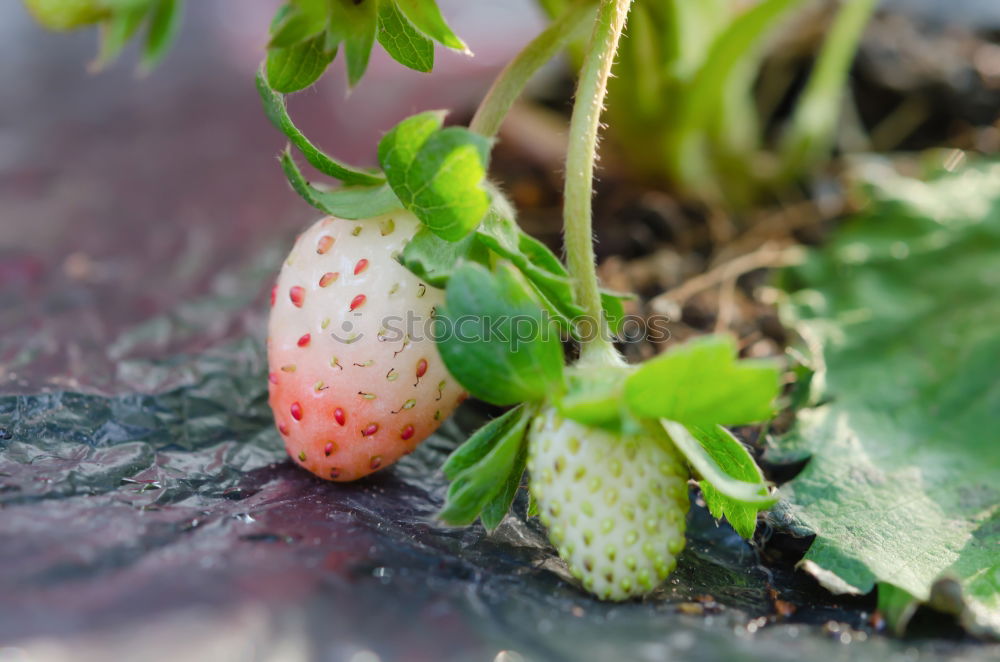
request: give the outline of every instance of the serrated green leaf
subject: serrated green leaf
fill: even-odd
[[[490,196],[483,187],[491,144],[489,140],[460,127],[441,128],[443,113],[431,111],[408,118],[388,132],[379,145],[379,160],[390,184],[403,204],[437,235],[447,240],[457,241],[477,227],[490,207]]]
[[[257,71],[256,80],[257,89],[267,116],[274,125],[298,148],[309,163],[322,173],[335,178],[348,185],[357,185],[370,186],[383,184],[386,178],[375,172],[367,171],[350,166],[334,159],[314,146],[294,124],[288,114],[284,97],[269,85],[263,69]]]
[[[149,25],[140,63],[140,67],[145,71],[150,71],[162,60],[176,37],[180,27],[183,10],[183,2],[179,0],[159,0],[152,8]]]
[[[493,421],[487,424],[490,429],[481,435],[474,435],[467,444],[475,441],[474,450],[463,452],[464,444],[457,452],[462,452],[462,461],[453,463],[449,474],[453,476],[445,504],[438,516],[442,521],[454,525],[471,524],[487,506],[491,511],[485,516],[484,523],[490,529],[495,528],[506,513],[500,511],[510,491],[510,485],[515,479],[519,482],[524,470],[525,448],[525,433],[531,410],[525,407],[519,407],[505,415],[505,420],[498,425]]]
[[[349,87],[354,87],[361,79],[367,68],[377,29],[377,0],[331,0],[331,9],[327,34],[328,44],[343,44]]]
[[[327,214],[347,219],[360,219],[383,215],[402,208],[401,204],[387,184],[368,187],[349,187],[331,191],[323,191],[308,183],[292,157],[287,147],[280,157],[281,166],[293,189],[309,204]]]
[[[377,30],[376,35],[379,42],[392,58],[407,67],[422,72],[429,72],[433,69],[434,57],[433,42],[416,30],[406,17],[398,9],[392,0],[378,0]]]
[[[265,66],[266,79],[270,87],[281,93],[291,93],[307,88],[318,80],[335,57],[336,51],[325,51],[324,37],[320,35],[286,48],[272,48],[268,50]]]
[[[779,370],[776,362],[769,360],[736,360],[736,341],[729,335],[713,335],[686,342],[645,363],[626,380],[625,394],[628,407],[639,417],[664,418],[690,425],[739,425],[768,419],[773,414],[773,402],[779,391]]]
[[[759,481],[749,482],[735,478],[722,468],[713,455],[692,433],[685,425],[677,422],[661,419],[660,423],[667,432],[673,444],[695,471],[717,491],[733,500],[746,504],[752,504],[762,509],[774,505],[779,498],[777,492],[768,492],[767,485]]]
[[[879,582],[890,584],[926,603],[936,582],[948,577],[960,586],[959,621],[973,632],[1000,637],[1000,431],[1000,333],[1000,163],[983,163],[924,182],[876,169],[874,200],[864,212],[850,220],[802,265],[784,274],[791,301],[783,312],[814,350],[812,388],[822,403],[798,411],[794,430],[777,440],[774,456],[811,454],[807,466],[786,487],[780,520],[804,535],[816,534],[802,566],[833,590],[867,593]]]
[[[435,0],[394,0],[397,7],[416,28],[432,39],[449,48],[465,52],[471,55],[465,43],[454,33],[441,14]]]
[[[544,314],[519,272],[507,263],[499,263],[492,273],[480,264],[465,263],[454,272],[448,284],[445,303],[436,310],[434,330],[437,347],[449,371],[470,393],[488,402],[500,405],[539,401],[562,389],[563,351],[559,335]]]
[[[688,430],[727,475],[744,482],[764,485],[764,478],[754,459],[743,445],[725,429],[720,426],[687,426]],[[739,535],[747,539],[752,537],[756,527],[757,514],[760,504],[749,504],[729,497],[714,487],[710,481],[702,479],[699,483],[706,503],[712,515],[717,519],[725,518]]]

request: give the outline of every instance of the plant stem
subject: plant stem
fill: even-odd
[[[812,166],[823,157],[830,148],[841,111],[845,85],[861,37],[877,4],[877,0],[852,0],[843,4],[827,36],[806,86],[795,110],[784,146],[784,174],[788,177],[798,176],[802,169]]]
[[[569,2],[565,11],[534,39],[501,71],[477,109],[469,127],[472,131],[488,137],[495,136],[509,110],[527,83],[538,70],[582,33],[584,28],[592,22],[595,6],[588,0]]]
[[[581,330],[582,341],[581,360],[592,356],[604,357],[616,361],[620,360],[612,344],[603,309],[596,273],[596,261],[593,248],[592,219],[593,176],[601,114],[603,107],[608,79],[618,44],[632,0],[602,0],[590,42],[582,64],[571,118],[564,190],[564,242],[567,255],[567,266],[572,277],[577,303],[585,310],[586,322],[591,328]]]

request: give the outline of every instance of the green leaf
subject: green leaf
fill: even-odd
[[[462,260],[471,258],[484,263],[485,259],[472,258],[472,254],[484,251],[476,236],[472,234],[457,242],[443,240],[427,228],[420,229],[408,243],[400,256],[400,262],[424,282],[439,288],[445,288],[453,272]]]
[[[286,48],[272,48],[268,50],[265,67],[267,81],[273,90],[283,93],[291,93],[307,88],[318,80],[335,57],[337,50],[325,51],[324,39],[321,35]]]
[[[322,191],[307,182],[291,155],[290,150],[286,148],[280,158],[281,166],[293,189],[309,204],[327,214],[347,219],[360,219],[383,215],[403,207],[387,184],[369,187],[347,187],[332,191]]]
[[[1000,163],[988,163],[944,175],[927,183],[876,170],[878,185],[868,209],[845,224],[825,246],[800,267],[787,271],[784,279],[791,298],[785,313],[815,352],[811,355],[813,399],[824,403],[799,411],[794,429],[778,441],[772,459],[811,453],[809,464],[784,489],[783,522],[804,535],[816,534],[802,566],[837,592],[868,593],[878,582],[889,583],[926,603],[936,583],[949,576],[961,585],[960,621],[973,631],[1000,636],[1000,422],[1000,333]]]
[[[432,39],[449,48],[461,51],[471,55],[465,43],[455,35],[442,16],[435,0],[395,0],[396,6],[416,28]]]
[[[540,401],[562,388],[563,354],[561,342],[521,275],[507,263],[498,263],[493,274],[480,264],[465,263],[453,273],[447,287],[445,304],[437,309],[434,330],[438,349],[450,373],[473,395],[494,404],[507,405],[527,401]]]
[[[464,237],[478,225],[490,208],[490,196],[483,187],[491,144],[489,140],[460,127],[441,128],[444,113],[432,111],[407,118],[385,135],[379,145],[379,160],[390,184],[403,204],[437,235],[447,240],[456,241]]]
[[[399,10],[393,0],[378,0],[377,31],[377,40],[394,60],[407,67],[422,72],[430,72],[433,67],[434,53],[432,41],[418,32],[405,16]]]
[[[493,208],[486,216],[477,231],[481,241],[497,254],[508,260],[521,271],[542,298],[545,305],[567,331],[571,329],[573,320],[583,314],[584,310],[575,303],[571,280],[564,266],[546,246],[521,230],[511,217],[503,215]]]
[[[332,0],[330,17],[327,33],[328,46],[332,45],[343,44],[349,87],[354,87],[361,79],[367,68],[375,38],[377,19],[377,0]]]
[[[756,483],[763,486],[765,482],[762,474],[754,459],[743,445],[724,428],[720,426],[688,426],[688,430],[727,475],[748,483]],[[754,535],[759,504],[749,504],[727,496],[715,488],[710,481],[702,479],[699,483],[706,503],[712,515],[717,519],[725,518],[741,537],[748,539]]]
[[[349,185],[377,185],[385,182],[385,178],[376,173],[363,170],[345,164],[332,158],[317,148],[302,134],[289,117],[284,97],[270,87],[262,69],[258,69],[256,80],[256,85],[267,117],[302,153],[310,164],[322,173],[335,178]]]
[[[483,514],[484,524],[489,530],[495,528],[506,513],[514,494],[523,474],[526,453],[525,430],[534,409],[519,406],[483,427],[451,456],[445,466],[445,472],[451,479],[446,502],[438,516],[442,521],[454,525],[470,524],[488,507],[490,512]],[[512,492],[511,483],[515,484]]]
[[[690,425],[739,425],[768,419],[773,414],[772,403],[779,391],[779,369],[775,362],[767,360],[736,360],[736,341],[728,335],[713,335],[690,341],[669,350],[644,364],[626,380],[625,391],[628,406],[639,417],[664,418]]]
[[[181,0],[159,0],[152,8],[147,35],[143,49],[140,66],[143,71],[150,71],[160,62],[177,36],[183,12],[183,4]]]
[[[778,498],[778,492],[769,492],[766,484],[761,481],[750,482],[732,477],[716,460],[717,451],[714,444],[703,444],[684,424],[664,419],[660,421],[677,450],[681,452],[694,470],[717,491],[728,498],[744,504],[752,504],[762,509],[774,505]],[[725,453],[718,453],[724,457]]]

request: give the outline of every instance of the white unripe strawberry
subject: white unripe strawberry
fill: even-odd
[[[268,343],[270,404],[290,456],[299,464],[325,480],[351,481],[392,464],[435,430],[465,396],[463,389],[448,373],[438,353],[429,325],[434,307],[443,301],[444,292],[423,283],[395,259],[419,228],[419,222],[411,213],[401,211],[360,221],[325,217],[300,235],[286,261],[273,291]]]
[[[622,435],[560,417],[554,407],[547,407],[533,420],[529,440],[530,489],[551,540],[573,575],[587,590],[600,598],[619,601],[648,594],[675,569],[676,558],[685,545],[685,518],[689,505],[687,486],[688,471],[666,434],[652,425],[641,434]]]

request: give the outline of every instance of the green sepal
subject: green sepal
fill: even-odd
[[[145,3],[115,12],[107,19],[103,23],[100,31],[98,55],[93,64],[94,69],[100,70],[116,59],[130,39],[135,35],[151,8],[151,4]]]
[[[687,426],[688,430],[727,475],[748,483],[766,484],[761,471],[747,449],[730,433],[723,427],[717,426]],[[746,539],[750,539],[755,531],[757,511],[762,509],[759,504],[749,504],[727,496],[713,486],[711,482],[703,479],[699,483],[707,506],[712,515],[717,519],[725,518],[739,535]]]
[[[518,491],[520,489],[527,463],[528,447],[527,443],[522,443],[506,478],[502,483],[501,489],[497,493],[483,508],[480,514],[480,519],[485,529],[489,532],[493,532],[500,524],[509,512]]]
[[[322,173],[335,178],[348,185],[372,186],[384,183],[386,178],[377,173],[356,168],[335,160],[314,146],[294,124],[288,114],[284,96],[273,89],[269,84],[263,68],[257,70],[256,85],[265,113],[272,123],[298,148],[309,163]]]
[[[447,286],[445,303],[437,308],[433,328],[438,349],[448,370],[471,394],[493,404],[502,405],[539,401],[562,391],[564,359],[561,340],[521,274],[507,262],[497,263],[492,272],[480,264],[466,262],[453,272]]]
[[[449,481],[453,481],[461,474],[481,461],[492,448],[503,433],[512,426],[515,421],[523,415],[524,405],[519,405],[490,420],[479,428],[464,442],[451,453],[441,468],[444,475]]]
[[[319,79],[336,55],[336,49],[326,50],[324,35],[318,35],[306,41],[284,48],[272,48],[268,50],[264,67],[268,84],[274,91],[282,93],[293,93],[309,87]]]
[[[621,430],[623,417],[628,415],[625,410],[623,394],[624,380],[631,368],[624,366],[618,368],[607,366],[597,370],[584,369],[575,370],[571,369],[567,377],[567,386],[565,394],[554,403],[561,416],[586,425],[613,430]]]
[[[408,243],[399,257],[399,262],[425,283],[444,289],[455,268],[466,259],[486,264],[489,258],[487,249],[479,242],[476,234],[471,234],[456,242],[446,241],[435,234],[428,228],[422,227]]]
[[[675,448],[682,454],[693,469],[719,493],[740,503],[751,504],[761,509],[769,507],[778,501],[779,497],[777,491],[769,491],[769,485],[763,481],[751,482],[736,479],[728,474],[716,460],[714,454],[720,451],[711,444],[703,445],[684,424],[663,419],[660,423],[669,436]]]
[[[668,419],[688,425],[739,425],[769,419],[773,413],[773,402],[779,391],[779,366],[775,361],[759,359],[738,360],[735,340],[729,335],[720,334],[695,339],[674,347],[639,367],[625,382],[625,395],[628,408],[639,417]]]
[[[365,187],[346,187],[331,191],[325,191],[317,188],[307,181],[291,156],[290,149],[286,147],[280,157],[281,166],[293,190],[312,206],[327,214],[351,220],[378,216],[402,209],[402,205],[387,184]]]
[[[484,526],[491,530],[498,525],[508,510],[524,470],[526,428],[534,409],[521,405],[484,425],[449,457],[442,469],[451,482],[444,507],[437,516],[440,520],[453,525],[468,525],[482,514]]]
[[[341,45],[343,48],[349,87],[353,88],[362,78],[367,68],[375,38],[377,26],[377,0],[332,0],[329,23],[326,31],[327,49]]]
[[[149,25],[142,51],[140,66],[141,71],[150,71],[161,61],[176,38],[181,24],[183,5],[182,0],[159,0],[152,7],[149,21]]]
[[[327,26],[329,11],[329,7],[325,0],[295,0],[279,8],[271,25],[271,36],[267,49],[286,49],[311,39],[321,34]]]
[[[529,489],[528,496],[528,502],[526,510],[526,515],[529,517],[536,517],[540,515],[540,511],[537,500],[533,496]]]

